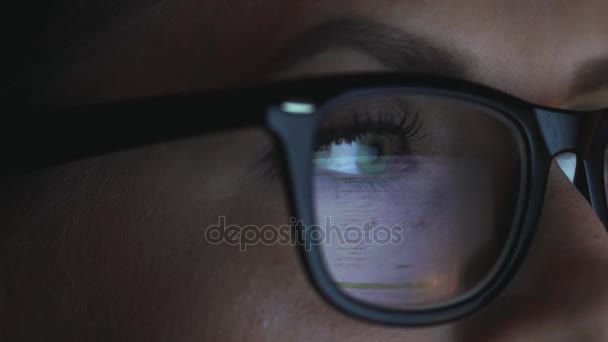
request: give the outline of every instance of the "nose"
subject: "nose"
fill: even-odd
[[[492,303],[456,326],[456,335],[466,341],[608,341],[608,239],[605,229],[591,207],[554,162],[549,175],[544,204],[536,234],[521,268],[502,294]]]

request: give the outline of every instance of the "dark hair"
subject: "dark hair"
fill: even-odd
[[[142,17],[157,10],[164,0],[21,0],[9,2],[3,10],[5,18],[0,18],[6,26],[3,30],[7,36],[2,42],[4,52],[0,66],[0,99],[3,103],[0,108],[4,108],[11,103],[16,104],[27,102],[34,88],[46,79],[49,73],[65,67],[66,60],[73,60],[82,54],[92,53],[101,41],[112,38],[137,24]]]

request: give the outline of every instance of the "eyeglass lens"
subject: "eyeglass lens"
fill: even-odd
[[[357,300],[378,307],[408,310],[443,304],[458,298],[482,283],[492,273],[511,233],[522,192],[525,154],[520,134],[504,116],[491,108],[466,100],[448,96],[393,89],[385,92],[355,93],[343,96],[327,106],[317,128],[313,167],[313,203],[320,236],[319,241],[326,268],[337,286],[347,295]]]

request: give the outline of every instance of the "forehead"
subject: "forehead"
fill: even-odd
[[[471,61],[475,80],[504,90],[532,101],[550,105],[559,105],[568,95],[568,88],[574,73],[583,63],[608,55],[608,21],[603,18],[608,11],[608,1],[573,2],[569,1],[424,1],[365,0],[297,1],[189,1],[167,2],[161,10],[143,18],[126,34],[104,40],[100,49],[66,68],[64,73],[50,82],[51,96],[57,92],[69,93],[85,102],[124,97],[197,90],[237,84],[256,75],[256,71],[293,37],[318,25],[335,19],[358,18],[386,24],[414,33],[467,57]],[[335,62],[335,70],[340,72],[340,62],[335,60],[322,67],[331,71]],[[366,69],[365,63],[359,63],[358,68]]]

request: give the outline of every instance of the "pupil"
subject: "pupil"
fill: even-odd
[[[358,159],[360,163],[373,163],[377,161],[380,157],[381,153],[381,149],[379,145],[367,145],[359,144],[357,149],[358,153]]]

